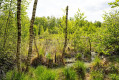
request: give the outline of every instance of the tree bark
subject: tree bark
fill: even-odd
[[[34,3],[33,9],[32,16],[30,24],[30,31],[29,29],[30,33],[30,37],[29,44],[29,48],[27,60],[27,66],[26,71],[28,71],[30,66],[31,59],[32,51],[33,39],[33,35],[34,37],[33,32],[33,28],[35,17],[36,9],[38,0],[35,0]]]
[[[63,59],[64,57],[65,51],[67,44],[67,27],[68,23],[67,25],[68,19],[68,5],[66,8],[66,22],[65,35],[65,41],[63,50],[62,57]]]
[[[17,0],[17,24],[18,30],[18,34],[17,47],[17,55],[16,53],[17,66],[18,72],[22,71],[21,70],[20,63],[20,55],[21,51],[20,53],[21,49],[21,0]]]
[[[90,52],[90,57],[91,55],[91,42],[90,38],[88,38],[89,40]]]

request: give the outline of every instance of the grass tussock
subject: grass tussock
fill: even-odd
[[[19,73],[15,70],[14,70],[7,72],[5,80],[55,80],[56,78],[56,72],[52,72],[54,71],[46,68],[47,67],[42,66],[38,66],[36,69],[32,68],[31,67],[28,73],[22,73],[24,72],[20,73]]]
[[[85,66],[83,62],[79,61],[78,60],[74,66],[77,73],[79,77],[79,79],[85,80],[86,67]]]
[[[65,80],[76,80],[76,74],[75,70],[70,67],[69,68],[65,68],[63,72],[64,76],[65,76]]]

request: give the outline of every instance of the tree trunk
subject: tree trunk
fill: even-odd
[[[22,71],[21,70],[20,63],[20,58],[21,44],[21,0],[17,0],[17,24],[18,30],[18,34],[17,47],[17,55],[16,53],[17,66],[18,72]]]
[[[38,0],[35,0],[34,3],[33,9],[32,16],[30,24],[30,28],[29,32],[30,30],[30,35],[29,48],[27,60],[27,66],[26,71],[28,71],[30,66],[31,57],[32,53],[32,49],[33,39],[33,26],[35,18],[36,8]]]
[[[63,51],[62,56],[62,60],[64,57],[65,51],[67,44],[67,28],[68,16],[68,5],[66,8],[66,22],[65,35],[65,41]]]
[[[91,41],[89,37],[89,41],[90,51],[90,57],[91,55]]]

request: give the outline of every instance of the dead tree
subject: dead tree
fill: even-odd
[[[62,56],[62,58],[64,58],[66,46],[67,46],[67,31],[68,19],[68,5],[66,8],[66,22],[65,35],[65,39],[63,51]]]

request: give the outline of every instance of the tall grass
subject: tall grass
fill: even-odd
[[[75,70],[69,67],[68,67],[66,68],[65,68],[63,72],[65,77],[65,80],[76,80],[76,72],[74,71]]]
[[[23,73],[19,73],[15,70],[7,72],[5,80],[24,80],[25,74]]]
[[[47,67],[40,66],[36,68],[34,72],[38,80],[55,80],[56,76],[56,73],[51,70],[46,68]]]
[[[22,73],[24,72],[20,73],[19,73],[15,70],[7,72],[6,77],[6,79],[4,80],[55,80],[56,78],[56,72],[53,72],[52,70],[45,68],[47,67],[42,66],[38,66],[36,69],[32,68],[31,67],[28,73]]]
[[[83,62],[79,61],[78,60],[74,66],[79,77],[79,79],[85,80],[86,67],[85,66]]]

